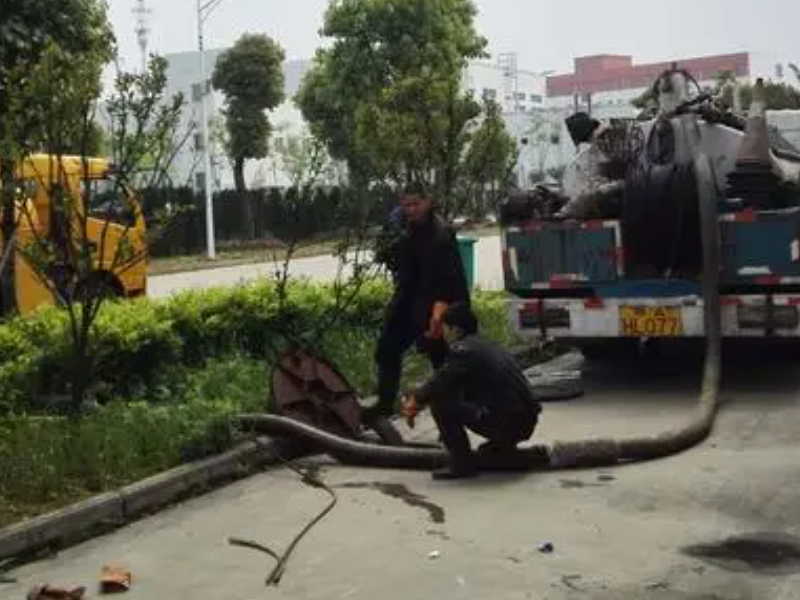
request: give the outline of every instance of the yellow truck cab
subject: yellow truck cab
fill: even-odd
[[[15,174],[19,193],[17,204],[17,247],[23,247],[34,240],[55,239],[52,199],[55,185],[62,185],[75,203],[71,211],[71,234],[75,243],[81,229],[75,226],[86,209],[83,199],[90,198],[87,216],[87,237],[93,252],[92,278],[101,278],[108,290],[118,297],[135,297],[146,295],[147,269],[147,251],[145,222],[140,205],[132,191],[123,187],[126,210],[113,211],[111,207],[119,207],[118,196],[120,188],[110,177],[111,165],[106,159],[36,154],[28,157],[17,165]],[[42,306],[55,304],[52,290],[20,252],[15,252],[15,289],[18,308],[21,314],[28,313]],[[128,244],[125,255],[137,258],[120,260],[120,243]]]

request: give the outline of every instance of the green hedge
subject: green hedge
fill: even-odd
[[[95,325],[96,380],[91,384],[108,398],[115,397],[161,398],[170,394],[181,368],[202,366],[208,359],[238,353],[257,358],[263,358],[289,325],[296,331],[308,330],[333,306],[334,298],[329,287],[304,282],[292,284],[289,289],[289,310],[280,310],[275,285],[263,282],[250,285],[182,293],[166,301],[140,300],[106,304]],[[62,310],[46,309],[28,318],[16,318],[0,327],[0,412],[46,410],[50,399],[66,392],[68,345],[68,318]],[[342,316],[336,327],[322,338],[323,350],[339,363],[359,365],[348,373],[363,385],[369,385],[369,356],[354,360],[345,357],[356,348],[363,355],[362,345],[374,343],[391,289],[383,281],[367,284]],[[480,293],[475,304],[488,334],[495,339],[507,340],[502,295]]]
[[[128,397],[142,394],[161,385],[176,367],[201,365],[210,358],[241,352],[257,357],[265,356],[270,343],[276,341],[290,324],[296,332],[308,329],[334,304],[333,296],[326,286],[303,283],[292,284],[289,289],[288,310],[280,310],[275,286],[269,282],[251,285],[187,292],[166,301],[139,300],[107,304],[96,321],[93,354],[96,359],[98,378],[93,384],[107,390],[110,395]],[[41,408],[45,399],[66,392],[68,344],[68,318],[64,311],[45,309],[28,318],[17,318],[0,326],[0,410]],[[342,317],[343,328],[374,329],[379,323],[389,290],[384,284],[375,282],[366,286]]]

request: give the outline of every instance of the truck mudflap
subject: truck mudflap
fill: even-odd
[[[704,336],[702,299],[697,296],[663,298],[566,298],[510,299],[508,313],[512,330],[522,337],[533,338],[577,339],[582,338],[688,338]],[[726,295],[721,298],[723,336],[733,338],[800,337],[800,295]]]

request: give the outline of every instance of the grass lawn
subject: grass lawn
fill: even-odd
[[[228,415],[241,411],[265,410],[267,385],[263,363],[243,356],[211,361],[205,369],[187,374],[181,394],[168,402],[152,403],[137,399],[114,402],[78,419],[53,416],[22,416],[0,418],[0,527],[136,481],[177,465],[184,461],[224,450],[231,442],[227,427],[221,427]]]

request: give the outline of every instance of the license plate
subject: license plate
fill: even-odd
[[[620,323],[621,335],[633,337],[667,337],[683,335],[683,326],[680,308],[674,307],[621,306],[620,311]]]

